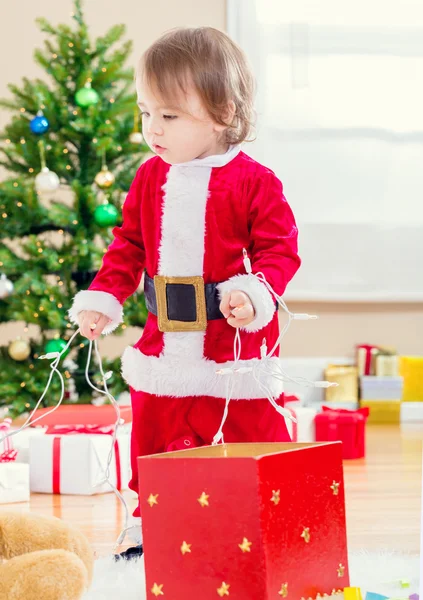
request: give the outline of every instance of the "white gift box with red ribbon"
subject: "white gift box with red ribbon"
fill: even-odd
[[[301,406],[300,402],[286,402],[285,407],[297,421],[286,420],[289,433],[293,442],[315,442],[315,417],[317,413],[316,409],[309,407]]]
[[[31,492],[59,494],[82,495],[91,495],[112,492],[112,487],[105,481],[107,465],[112,446],[112,437],[113,427],[106,426],[102,427],[80,426],[60,427],[48,427],[46,435],[30,438],[30,480]],[[114,444],[109,476],[111,483],[119,490],[127,490],[130,477],[130,439],[128,433],[119,433]]]
[[[0,445],[0,504],[23,502],[29,501],[30,494],[29,477],[29,466],[26,464],[20,464],[16,463],[17,451],[13,445],[13,439],[9,437],[4,440]],[[0,425],[0,440],[11,430],[11,419],[7,418]]]

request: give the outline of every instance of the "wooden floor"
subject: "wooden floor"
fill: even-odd
[[[419,553],[422,459],[423,424],[402,426],[378,426],[368,427],[367,442],[367,459],[357,461],[346,461],[345,466],[349,549],[377,549],[386,548],[410,552],[415,554]],[[113,494],[89,497],[37,495],[32,496],[30,505],[14,505],[13,507],[59,517],[80,527],[90,540],[98,556],[110,553],[119,534],[124,517],[122,507]],[[134,494],[126,493],[131,506],[135,505]]]

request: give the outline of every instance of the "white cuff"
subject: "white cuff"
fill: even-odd
[[[106,292],[93,290],[85,290],[77,293],[73,300],[73,304],[68,312],[71,322],[78,325],[78,315],[82,310],[96,311],[105,315],[112,320],[104,329],[102,333],[106,335],[114,331],[123,321],[123,308],[119,301],[111,294]]]
[[[248,295],[253,305],[255,312],[255,320],[246,326],[240,329],[252,333],[257,332],[270,323],[276,311],[276,306],[272,296],[265,285],[253,274],[243,274],[241,275],[236,275],[228,280],[217,285],[221,300],[225,294],[236,290],[240,290]]]

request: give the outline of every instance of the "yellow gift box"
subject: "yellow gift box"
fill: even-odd
[[[400,375],[404,378],[403,401],[408,402],[419,402],[423,401],[423,356],[400,356]]]
[[[362,400],[360,403],[361,407],[365,407],[369,408],[369,416],[367,422],[369,424],[381,424],[400,423],[401,404],[401,400]]]
[[[330,382],[337,383],[338,387],[330,387],[325,390],[325,398],[326,402],[358,402],[358,371],[357,367],[349,365],[336,365],[330,364],[325,371],[325,379]]]

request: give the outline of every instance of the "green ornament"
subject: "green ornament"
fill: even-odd
[[[45,348],[45,354],[49,353],[54,352],[60,353],[66,347],[67,343],[65,340],[58,338],[60,339],[52,339],[47,342]],[[66,354],[68,353],[67,351]]]
[[[94,214],[94,220],[97,225],[101,227],[108,227],[115,226],[117,222],[119,213],[117,208],[113,205],[108,203],[96,207]]]
[[[87,83],[84,87],[78,90],[75,95],[75,101],[79,106],[85,108],[97,104],[99,100],[99,95],[95,90],[91,88],[91,84]]]

